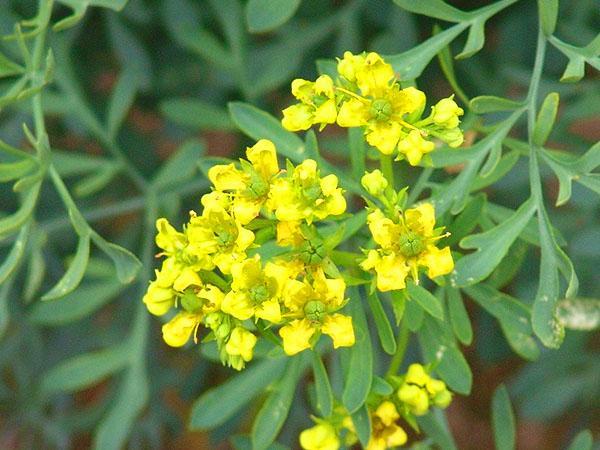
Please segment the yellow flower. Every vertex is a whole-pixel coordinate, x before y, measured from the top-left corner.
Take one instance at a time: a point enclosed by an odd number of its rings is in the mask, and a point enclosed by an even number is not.
[[[458,106],[451,95],[451,97],[440,100],[436,105],[432,107],[432,119],[434,123],[444,128],[451,129],[456,128],[459,124],[459,116],[464,115],[464,110]]]
[[[426,203],[399,213],[393,220],[385,215],[381,210],[376,209],[369,214],[367,222],[374,240],[380,246],[376,249],[370,250],[367,254],[367,258],[360,263],[361,268],[366,271],[374,269],[377,275],[377,286],[379,290],[384,291],[402,289],[406,287],[405,277],[410,273],[417,284],[419,268],[427,268],[427,277],[432,278],[450,273],[455,268],[449,247],[438,249],[434,244],[442,237],[439,230],[434,230],[435,222],[435,214],[433,205]]]
[[[303,450],[338,450],[340,447],[340,442],[336,432],[333,426],[327,422],[323,422],[301,432],[300,437],[300,444]]]
[[[414,166],[418,165],[421,160],[423,155],[433,151],[435,147],[434,143],[423,138],[419,130],[411,130],[406,136],[399,141],[397,146],[399,153],[403,155],[408,161],[410,165]]]
[[[366,189],[368,193],[376,197],[381,196],[384,192],[388,185],[388,182],[379,169],[377,169],[370,172],[366,172],[361,179],[362,186]]]
[[[185,231],[189,242],[187,251],[198,259],[206,262],[202,268],[209,271],[216,265],[223,273],[229,274],[233,263],[245,259],[247,248],[254,242],[254,235],[252,231],[246,229],[229,213],[218,204],[206,206],[201,216],[192,215],[190,222]]]
[[[370,440],[366,448],[368,450],[384,450],[405,444],[407,440],[407,433],[396,423],[400,416],[394,404],[391,401],[387,400],[381,403],[374,412],[371,413],[371,421],[372,431]]]
[[[322,220],[331,215],[340,215],[346,210],[346,202],[336,176],[332,174],[321,178],[315,161],[309,158],[296,167],[290,166],[285,177],[277,178],[273,181],[266,206],[270,210],[274,212],[278,221],[291,222],[304,221],[311,223],[315,220]]]
[[[318,268],[311,273],[312,282],[295,280],[291,280],[286,283],[283,295],[283,301],[288,311],[287,316],[297,318],[281,328],[279,332],[283,340],[284,350],[289,356],[311,347],[310,338],[319,331],[331,336],[335,348],[354,345],[355,339],[351,317],[334,313],[342,307],[344,302],[345,284],[344,279],[331,279],[326,277],[322,269]]]
[[[216,165],[211,168],[208,173],[209,180],[213,183],[216,192],[203,196],[202,202],[205,208],[218,206],[226,210],[231,210],[236,219],[242,224],[246,224],[259,215],[261,208],[268,196],[269,187],[271,181],[279,171],[275,146],[271,141],[262,138],[252,147],[246,148],[247,161],[240,159],[241,169],[237,168],[233,163],[225,165]],[[228,192],[230,195],[221,195],[220,192]]]
[[[187,311],[180,312],[162,327],[163,340],[170,346],[175,347],[180,347],[186,344],[192,334],[199,324],[201,316],[197,314],[187,312]]]
[[[281,322],[281,311],[279,301],[286,282],[289,278],[289,274],[285,267],[269,262],[263,270],[259,255],[255,257],[232,265],[231,271],[232,277],[231,291],[226,294],[221,307],[222,311],[241,320],[246,320],[252,317],[260,318],[273,323]]]
[[[290,356],[298,353],[311,347],[310,340],[316,330],[311,325],[310,321],[306,319],[296,319],[291,322],[280,329],[279,333],[283,340],[284,350],[286,354]]]
[[[257,340],[256,336],[244,328],[240,327],[237,327],[233,329],[225,347],[227,353],[232,356],[239,356],[246,362],[250,361],[253,357],[253,350]]]
[[[283,110],[283,116],[282,123],[283,127],[291,131],[299,131],[308,129],[315,124],[319,124],[323,127],[328,124],[335,123],[337,115],[337,110],[333,80],[328,75],[322,75],[314,82],[301,79],[294,79],[291,86],[292,93],[301,103],[291,106]]]

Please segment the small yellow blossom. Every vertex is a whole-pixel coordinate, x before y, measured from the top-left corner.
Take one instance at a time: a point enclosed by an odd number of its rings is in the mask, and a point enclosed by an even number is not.
[[[323,422],[301,432],[299,440],[303,450],[338,450],[340,447],[340,442],[334,427],[330,423]]]
[[[423,138],[422,133],[418,130],[411,130],[408,134],[398,142],[398,152],[406,158],[410,165],[415,166],[419,164],[423,156],[424,155],[433,151],[435,147],[434,143]]]
[[[372,428],[371,437],[366,448],[368,450],[384,450],[405,444],[407,440],[407,433],[396,423],[400,417],[395,405],[391,401],[387,400],[381,403],[374,412],[371,413],[371,424]]]
[[[257,340],[256,336],[244,328],[242,327],[237,327],[233,329],[225,347],[227,353],[232,356],[240,356],[244,362],[250,361],[253,357],[253,350]]]
[[[286,268],[271,262],[267,263],[263,270],[259,255],[254,257],[232,265],[231,271],[232,277],[231,291],[227,293],[221,306],[222,311],[242,320],[246,320],[252,317],[260,318],[276,324],[281,321],[280,299],[286,282],[289,278],[289,273]]]
[[[306,130],[315,124],[319,124],[323,127],[328,124],[335,123],[337,115],[337,110],[333,80],[328,75],[322,75],[314,82],[301,79],[297,79],[293,80],[291,88],[293,96],[302,103],[291,106],[283,110],[283,118],[282,123],[283,127],[291,131],[297,131]]]
[[[197,314],[187,312],[187,311],[180,312],[162,327],[163,340],[170,346],[175,347],[180,347],[186,344],[192,334],[199,325],[201,316]]]
[[[283,340],[284,350],[288,355],[292,355],[311,347],[313,343],[311,339],[316,332],[321,332],[331,337],[335,348],[355,345],[355,337],[351,317],[336,313],[343,305],[344,300],[345,284],[344,279],[334,279],[326,278],[322,269],[318,269],[312,273],[313,282],[293,280],[287,282],[283,297],[285,306],[288,310],[287,316],[295,319],[281,328],[279,333]]]
[[[316,161],[309,158],[296,167],[290,166],[285,176],[275,179],[271,186],[269,197],[266,206],[275,213],[277,220],[287,222],[291,222],[303,220],[310,224],[315,220],[322,220],[331,215],[339,215],[346,211],[346,202],[336,176],[331,174],[321,178]]]
[[[247,148],[246,153],[248,161],[240,160],[241,169],[236,167],[233,163],[225,165],[214,165],[208,172],[208,177],[216,191],[203,197],[203,206],[219,204],[221,208],[230,209],[237,220],[243,225],[248,223],[259,215],[261,208],[268,196],[270,182],[279,172],[276,150],[274,144],[269,140],[261,139],[252,147]],[[220,192],[229,192],[230,196],[219,195]]]
[[[376,197],[380,197],[388,186],[388,182],[381,171],[377,169],[370,172],[366,172],[361,179],[362,186],[366,189],[368,193]]]
[[[451,95],[451,97],[440,100],[436,105],[432,107],[432,119],[434,123],[447,129],[452,129],[458,127],[459,123],[459,116],[464,115],[464,110],[458,106]]]
[[[399,400],[407,407],[409,412],[417,416],[423,415],[427,413],[431,405],[443,408],[447,407],[451,403],[452,395],[443,381],[432,378],[425,370],[423,366],[419,364],[411,364],[397,393]]]
[[[374,240],[380,247],[369,251],[366,259],[359,264],[364,271],[374,269],[377,275],[377,286],[379,290],[385,291],[402,289],[406,287],[406,276],[410,273],[417,284],[419,268],[427,268],[427,277],[432,278],[450,273],[455,266],[448,246],[440,249],[435,246],[436,241],[440,239],[439,230],[434,230],[435,222],[435,215],[433,205],[426,203],[405,211],[392,220],[377,209],[371,212],[367,219],[368,225]]]
[[[218,204],[206,206],[201,216],[192,215],[186,233],[188,240],[188,252],[205,263],[202,269],[211,270],[215,265],[224,273],[230,273],[231,265],[237,261],[242,261],[246,256],[246,251],[254,240],[254,233],[246,229],[229,213]]]

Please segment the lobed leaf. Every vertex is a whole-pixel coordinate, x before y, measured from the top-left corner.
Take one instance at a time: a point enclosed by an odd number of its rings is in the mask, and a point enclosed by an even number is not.
[[[500,262],[507,252],[511,244],[521,233],[535,212],[535,204],[530,198],[507,220],[488,231],[466,237],[460,243],[461,247],[469,249],[477,249],[477,251],[467,255],[458,260],[451,278],[454,285],[461,287],[474,284],[486,278]]]

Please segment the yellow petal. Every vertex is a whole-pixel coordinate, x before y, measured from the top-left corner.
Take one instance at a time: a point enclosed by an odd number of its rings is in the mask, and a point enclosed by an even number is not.
[[[276,299],[273,299],[262,302],[260,306],[256,308],[255,313],[255,317],[266,320],[272,323],[279,323],[281,320],[281,311],[279,303]]]
[[[246,149],[246,154],[248,159],[252,164],[257,172],[265,179],[267,180],[279,172],[276,149],[274,143],[266,139],[262,139],[257,141],[255,145]]]
[[[367,121],[369,106],[357,99],[352,98],[342,103],[339,109],[337,117],[337,124],[342,127],[359,127],[365,125]]]
[[[366,139],[369,144],[375,147],[382,153],[386,155],[392,154],[396,147],[402,132],[401,127],[397,122],[393,121],[391,122],[377,122],[369,124],[369,126],[367,130]]]
[[[225,347],[226,352],[230,355],[235,356],[241,356],[244,361],[250,361],[253,357],[253,349],[257,341],[256,336],[247,330],[241,327],[237,327],[232,331]]]
[[[323,333],[331,337],[333,341],[334,348],[343,347],[349,347],[354,345],[355,341],[355,336],[352,323],[352,317],[339,314],[333,314],[325,317],[323,325],[321,329]]]
[[[279,330],[279,333],[283,340],[284,351],[287,355],[291,356],[311,347],[310,340],[315,332],[315,330],[307,319],[298,319],[291,322]]]
[[[175,296],[173,292],[170,288],[164,288],[160,287],[154,282],[149,285],[147,293],[143,296],[143,302],[150,313],[157,316],[161,316],[165,314],[174,306],[175,300]]]
[[[386,427],[390,425],[400,418],[400,416],[393,402],[388,400],[381,403],[375,411],[374,415],[378,416],[381,421]]]
[[[313,116],[312,108],[308,105],[302,104],[296,104],[284,109],[282,112],[283,114],[282,125],[286,130],[293,131],[297,131],[308,130],[313,124],[312,120]]]
[[[199,321],[199,316],[196,314],[185,312],[180,312],[168,322],[162,326],[162,333],[164,341],[170,346],[175,347],[180,347],[186,344]]]
[[[197,273],[189,267],[185,267],[181,272],[179,276],[174,280],[173,288],[178,291],[183,292],[187,288],[191,286],[202,286],[202,281]]]
[[[340,443],[334,428],[330,423],[320,423],[311,428],[302,431],[299,436],[300,444],[303,450],[338,450],[340,446]]]
[[[254,315],[254,307],[248,295],[244,292],[238,292],[230,291],[225,296],[221,304],[221,309],[224,313],[229,314],[240,320],[246,320],[250,318]]]
[[[438,276],[445,275],[451,273],[454,268],[454,264],[450,249],[449,247],[444,247],[443,249],[439,249],[433,246],[429,246],[426,251],[421,257],[422,264],[428,268],[427,276],[432,279]]]

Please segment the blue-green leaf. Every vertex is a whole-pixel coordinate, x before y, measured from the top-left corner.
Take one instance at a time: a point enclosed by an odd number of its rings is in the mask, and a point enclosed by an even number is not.
[[[307,360],[305,353],[288,359],[287,366],[282,378],[274,388],[257,415],[252,428],[252,442],[254,450],[265,450],[273,443],[285,421],[288,415],[294,396],[298,381],[304,370],[307,364]]]
[[[282,25],[292,17],[300,5],[300,0],[249,0],[246,6],[246,19],[249,31],[255,33],[261,33],[270,31]]]
[[[468,249],[478,249],[473,253],[469,254],[458,260],[451,280],[456,287],[471,285],[480,281],[487,277],[501,261],[514,241],[521,233],[535,212],[535,204],[530,198],[506,221],[485,232],[466,237],[460,243],[461,247]]]
[[[462,394],[469,394],[472,386],[472,374],[469,365],[455,342],[453,334],[445,322],[441,322],[427,315],[424,318],[423,326],[418,334],[420,344],[427,362],[435,365],[435,370],[451,389]]]
[[[61,392],[72,392],[84,389],[97,383],[107,376],[123,368],[126,362],[126,354],[123,347],[117,346],[108,349],[76,356],[76,357],[63,361],[43,375],[40,390],[45,395],[51,395]]]
[[[507,389],[504,385],[500,385],[495,391],[492,400],[492,422],[494,434],[494,439],[497,450],[513,450],[515,447],[516,434],[515,425],[515,419]]]
[[[200,100],[192,98],[183,97],[181,98],[172,98],[164,100],[160,103],[160,110],[168,119],[179,125],[201,130],[233,130],[234,126],[226,110],[222,108]]]
[[[372,312],[376,327],[382,347],[386,353],[393,355],[396,350],[396,342],[391,325],[379,298],[375,291],[368,295],[368,302]]]
[[[443,307],[439,299],[424,288],[410,281],[407,285],[407,289],[410,299],[418,303],[421,308],[435,318],[442,320],[444,319],[444,312]]]
[[[473,338],[473,332],[470,320],[463,302],[463,300],[459,290],[448,286],[446,289],[446,296],[448,305],[449,317],[455,335],[460,342],[466,345],[470,345]]]
[[[248,403],[259,394],[270,384],[281,377],[286,364],[286,359],[281,358],[277,359],[268,359],[252,364],[242,372],[224,383],[205,392],[192,406],[189,425],[191,429],[210,429],[222,424],[237,413]]]
[[[312,367],[315,383],[317,407],[323,417],[328,417],[331,415],[333,408],[333,395],[331,386],[328,375],[320,355],[316,352],[312,352]]]
[[[346,374],[344,388],[342,395],[342,402],[350,414],[354,413],[364,404],[371,387],[373,373],[373,359],[371,342],[367,323],[360,296],[356,287],[351,289],[350,300],[347,307],[348,311],[352,317],[356,343],[355,345],[346,350],[350,355],[349,362],[349,366]]]
[[[579,432],[569,446],[567,450],[592,450],[593,444],[593,437],[591,431],[586,429]]]
[[[76,253],[68,269],[58,283],[40,298],[44,301],[54,300],[65,296],[77,288],[82,279],[88,264],[90,248],[90,237],[89,233],[80,235]]]

